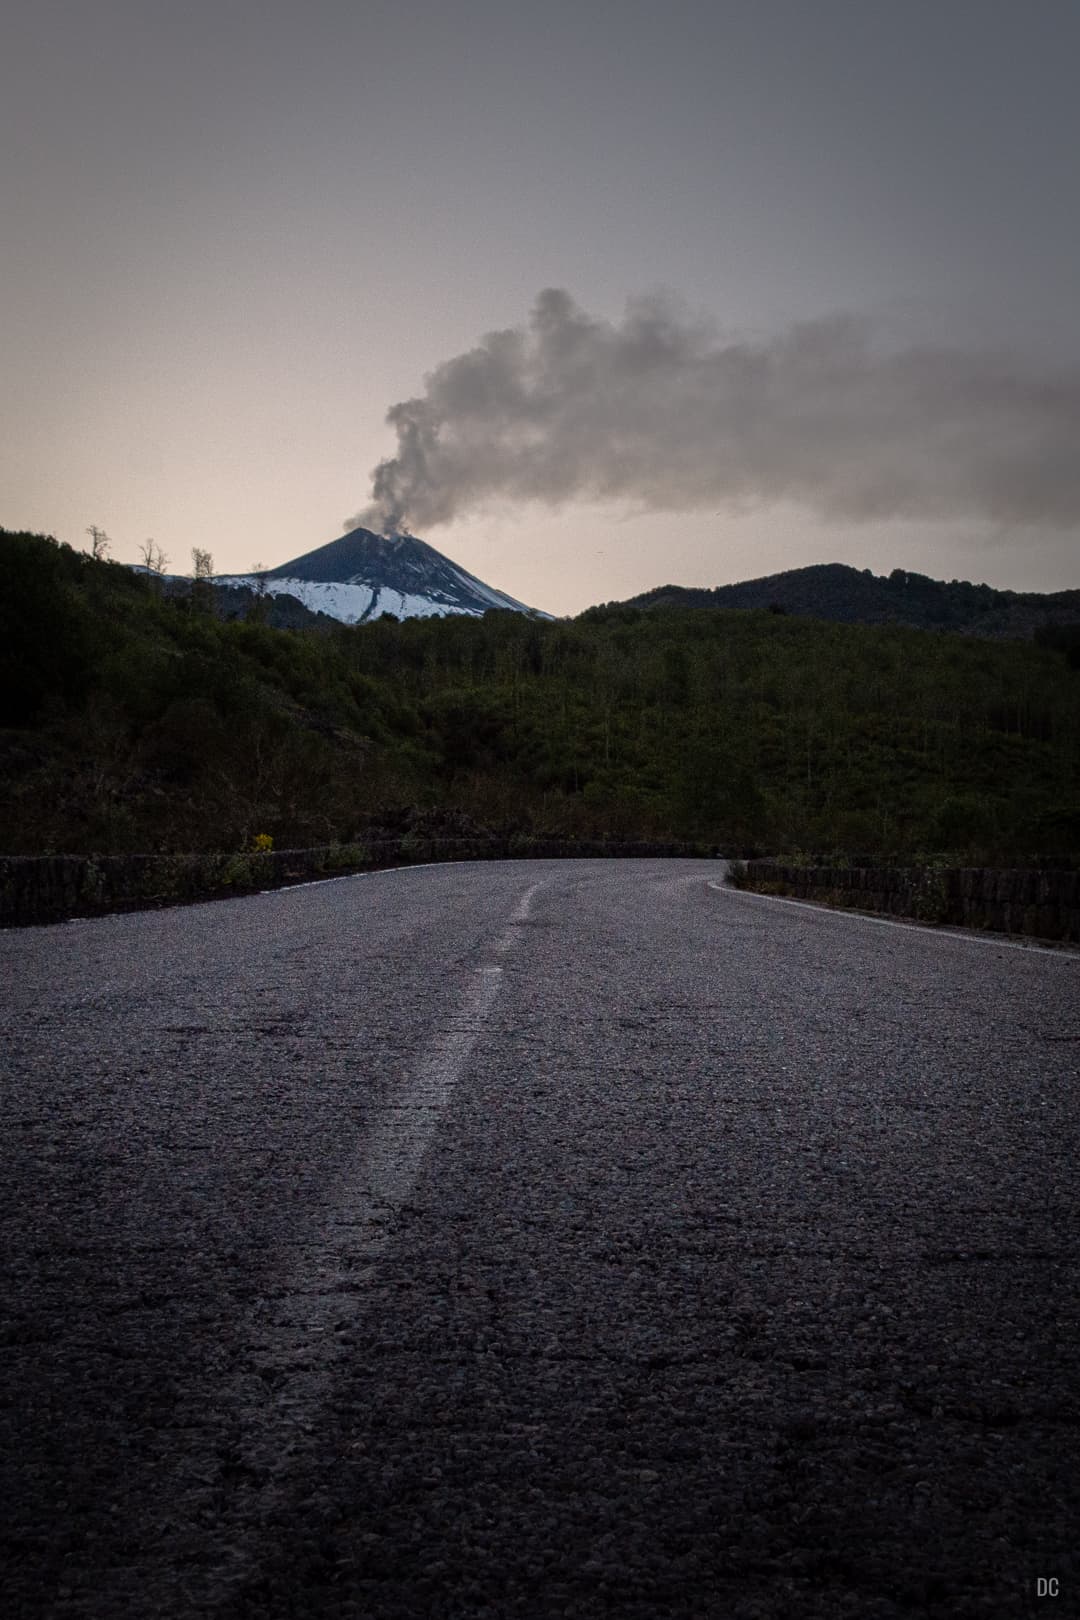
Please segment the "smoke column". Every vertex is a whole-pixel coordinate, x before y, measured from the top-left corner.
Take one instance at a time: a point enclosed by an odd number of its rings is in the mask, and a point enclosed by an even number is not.
[[[371,505],[350,521],[386,534],[422,532],[499,499],[560,503],[619,498],[647,510],[740,509],[784,500],[836,520],[965,518],[1069,528],[1080,519],[1080,373],[1040,374],[1005,357],[938,346],[887,351],[866,323],[845,316],[797,325],[767,342],[723,342],[712,324],[690,318],[664,297],[632,301],[621,325],[589,317],[564,290],[546,289],[537,299],[527,327],[489,333],[474,349],[443,362],[426,379],[425,395],[392,406],[387,418],[397,432],[398,452],[373,470]]]

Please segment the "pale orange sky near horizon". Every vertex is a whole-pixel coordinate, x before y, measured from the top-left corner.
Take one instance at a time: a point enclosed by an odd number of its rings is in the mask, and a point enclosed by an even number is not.
[[[984,7],[971,0],[714,3],[506,6],[467,0],[458,8],[317,0],[302,12],[281,0],[173,7],[160,0],[105,0],[93,9],[61,2],[15,8],[0,72],[0,179],[4,197],[0,321],[7,383],[0,399],[0,525],[46,531],[79,546],[97,523],[128,562],[151,535],[183,573],[197,544],[223,573],[277,565],[333,539],[369,498],[371,468],[395,449],[386,409],[423,391],[425,375],[493,329],[522,325],[541,287],[564,286],[595,317],[617,322],[629,297],[668,287],[731,335],[759,342],[797,322],[845,311],[870,318],[896,342],[1016,352],[1048,378],[1080,375],[1074,287],[1080,283],[1080,227],[1070,200],[1080,115],[1071,83],[1080,12],[1049,0]],[[742,511],[631,514],[624,504],[500,505],[418,533],[488,583],[558,615],[664,584],[715,585],[827,560],[1040,591],[1080,586],[1079,526],[992,525],[974,513],[939,522],[840,523],[781,500]]]

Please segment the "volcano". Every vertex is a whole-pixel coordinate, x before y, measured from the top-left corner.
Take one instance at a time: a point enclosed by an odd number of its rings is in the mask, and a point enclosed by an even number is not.
[[[360,527],[337,539],[264,573],[260,580],[271,594],[295,597],[310,610],[323,613],[349,624],[366,622],[388,613],[400,619],[457,614],[478,616],[495,609],[509,610],[540,618],[550,618],[484,583],[428,544],[412,536],[383,537]],[[259,587],[259,577],[253,575],[219,576],[216,584]]]

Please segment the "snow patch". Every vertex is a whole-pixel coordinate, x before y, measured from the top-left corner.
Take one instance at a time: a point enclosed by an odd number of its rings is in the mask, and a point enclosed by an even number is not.
[[[371,586],[357,582],[318,582],[286,578],[273,578],[262,581],[267,594],[293,596],[310,610],[326,614],[350,625],[377,618],[384,613],[391,613],[400,619],[458,614],[481,616],[481,607],[464,607],[448,601],[439,601],[427,596]],[[217,584],[255,588],[256,582],[253,576],[218,576]]]

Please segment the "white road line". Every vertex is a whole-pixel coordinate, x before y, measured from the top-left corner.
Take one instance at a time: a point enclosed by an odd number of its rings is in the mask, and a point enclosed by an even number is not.
[[[388,1221],[407,1200],[415,1185],[426,1152],[498,993],[501,969],[486,966],[474,974],[453,1023],[438,1036],[372,1132],[356,1165],[343,1180],[337,1207],[354,1233],[361,1235],[344,1248],[331,1283],[357,1280],[355,1261],[358,1255],[373,1263],[383,1252],[389,1240]],[[341,1297],[332,1302],[332,1311],[341,1315]]]
[[[997,935],[985,937],[980,934],[947,930],[921,923],[917,920],[903,921],[872,916],[844,908],[833,908],[814,901],[759,894],[752,891],[735,889],[708,879],[707,886],[732,898],[792,906],[821,915],[877,926],[917,932],[926,937],[953,939],[964,943],[999,949],[1011,949],[1033,954],[1043,954],[1059,960],[1080,961],[1080,952],[1068,944],[1056,949],[1009,940]]]
[[[284,894],[299,889],[361,879],[366,879],[389,875],[393,873],[427,869],[443,866],[447,867],[468,864],[501,864],[497,862],[463,861],[444,861],[424,863],[414,863],[397,867],[377,868],[362,871],[339,874],[331,877],[293,882],[287,882],[264,890],[252,892],[260,896]],[[237,896],[234,898],[245,898],[250,896]]]
[[[502,954],[509,951],[518,937],[521,925],[529,919],[532,900],[536,893],[544,886],[544,882],[538,881],[527,888],[511,916],[509,924],[500,937],[494,942],[493,949],[495,953]]]
[[[368,1136],[357,1161],[341,1178],[326,1218],[327,1227],[345,1229],[352,1235],[334,1252],[324,1244],[320,1258],[320,1293],[310,1297],[316,1314],[342,1315],[342,1289],[367,1278],[389,1242],[391,1220],[413,1190],[430,1142],[487,1019],[499,990],[502,968],[488,962],[474,972],[452,1023],[436,1037],[411,1075],[395,1093]],[[510,925],[495,944],[496,950],[507,950],[519,933],[515,925],[527,919],[533,898],[543,884],[536,881],[525,890],[511,916]],[[358,1274],[357,1259],[367,1263]]]
[[[501,969],[483,966],[473,974],[462,1002],[400,1089],[388,1098],[327,1201],[318,1226],[296,1234],[295,1257],[276,1281],[273,1292],[249,1308],[237,1341],[242,1348],[226,1386],[214,1399],[218,1409],[248,1413],[240,1447],[241,1459],[258,1483],[259,1511],[253,1514],[251,1497],[243,1520],[229,1526],[231,1567],[188,1576],[187,1598],[203,1613],[231,1608],[231,1595],[260,1569],[266,1555],[265,1530],[287,1492],[290,1474],[307,1456],[318,1413],[328,1399],[340,1364],[348,1354],[348,1334],[368,1307],[368,1285],[394,1237],[395,1218],[411,1196],[433,1137],[499,991]],[[207,1473],[208,1459],[198,1450],[175,1455],[173,1483],[193,1505],[188,1535],[201,1537],[197,1513],[210,1505],[220,1514],[220,1487]],[[165,1612],[165,1594],[150,1593],[146,1612]],[[254,1418],[252,1388],[258,1387],[258,1416]]]
[[[262,1366],[286,1367],[292,1359],[310,1360],[313,1339],[322,1338],[364,1307],[360,1293],[391,1241],[394,1219],[415,1188],[426,1153],[498,993],[501,968],[484,967],[475,972],[451,1023],[437,1036],[413,1072],[378,1113],[353,1164],[344,1171],[326,1205],[321,1232],[312,1233],[303,1248],[316,1251],[316,1260],[285,1279],[284,1312],[276,1310],[260,1324],[267,1347],[259,1359]],[[306,1382],[304,1405],[309,1408],[322,1396],[333,1370],[332,1360],[319,1364]],[[289,1297],[304,1301],[300,1322],[289,1308]],[[296,1402],[296,1388],[290,1391],[290,1406]]]
[[[243,1439],[242,1457],[259,1483],[262,1513],[250,1515],[229,1574],[210,1573],[211,1590],[197,1595],[202,1606],[227,1607],[231,1593],[255,1572],[266,1552],[261,1539],[294,1469],[303,1462],[319,1410],[328,1399],[340,1363],[348,1356],[348,1334],[368,1307],[368,1286],[394,1240],[396,1220],[414,1192],[426,1155],[498,996],[504,969],[488,960],[471,973],[463,997],[413,1068],[380,1108],[325,1202],[318,1225],[296,1234],[296,1260],[284,1268],[272,1294],[250,1309],[237,1340],[244,1348],[233,1373],[230,1405],[250,1411],[253,1381],[271,1381],[272,1395],[260,1384],[262,1411]],[[521,897],[497,946],[515,941],[541,883],[533,883]],[[195,1455],[175,1460],[179,1477],[203,1481],[204,1457]]]
[[[528,920],[530,913],[533,896],[544,886],[542,882],[538,881],[528,887],[522,896],[515,910],[512,914],[511,921],[520,923]]]

